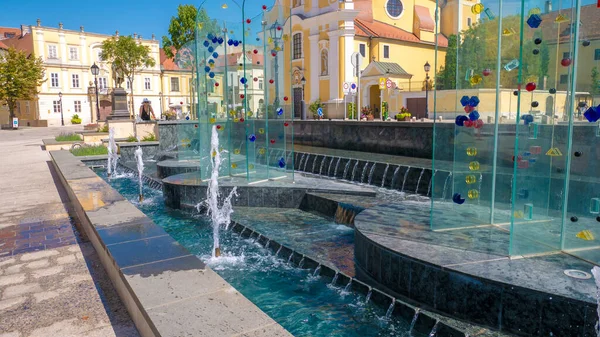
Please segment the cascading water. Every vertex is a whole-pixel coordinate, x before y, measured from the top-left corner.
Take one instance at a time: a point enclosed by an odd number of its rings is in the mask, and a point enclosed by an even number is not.
[[[300,161],[299,160],[298,170],[301,170],[302,169],[302,165],[305,158],[306,154],[302,154]]]
[[[371,185],[373,177],[374,171],[375,171],[376,163],[374,163],[371,167],[370,172],[369,170],[368,181],[368,185]]]
[[[339,275],[338,272],[336,272],[332,280],[331,285],[334,286],[335,286],[336,283]]]
[[[393,176],[390,188],[392,188],[393,189],[396,184],[397,180],[397,176],[401,166],[397,166],[393,173]]]
[[[293,255],[294,255],[292,251],[287,261],[289,263],[292,259]]]
[[[108,159],[107,172],[109,177],[114,174],[115,175],[117,174],[116,170],[118,159],[118,152],[114,136],[115,132],[113,127],[112,126],[109,130],[108,154]]]
[[[442,194],[442,200],[444,200],[446,199],[446,195],[448,183],[451,180],[452,176],[452,172],[450,172],[445,181]]]
[[[359,182],[364,183],[366,177],[366,173],[368,168],[369,163],[367,161],[363,167],[362,173],[361,176],[361,181]]]
[[[406,171],[405,172],[402,185],[401,190],[402,193],[404,190],[405,185],[409,172],[411,168],[412,167],[408,166]]]
[[[343,172],[342,179],[345,179],[347,174],[348,174],[350,164],[351,160],[349,159],[346,164]]]
[[[413,317],[408,331],[411,332],[414,328],[418,319],[419,313],[420,313],[420,309],[418,307],[416,310],[415,308],[415,313]]]
[[[304,164],[303,171],[306,172],[306,167],[308,163],[310,158],[310,154],[309,153]]]
[[[324,166],[325,161],[327,157],[323,157],[319,170],[319,175],[322,175],[322,171]]]
[[[315,160],[313,161],[312,170],[311,168],[311,173],[315,173],[316,166],[317,160],[316,161],[317,157],[315,157]],[[324,161],[324,158],[323,159]]]
[[[321,267],[320,263],[316,268],[313,274],[313,276],[319,276],[321,268]]]
[[[208,183],[207,194],[207,198],[204,203],[208,206],[208,215],[210,216],[213,229],[213,257],[219,257],[221,253],[219,242],[219,229],[221,225],[229,225],[231,216],[233,210],[231,202],[233,197],[237,196],[236,187],[234,187],[230,193],[225,199],[219,208],[219,199],[220,195],[218,179],[219,175],[219,170],[221,163],[221,154],[219,150],[219,140],[216,125],[212,127],[211,144],[211,162],[212,166],[211,177]],[[199,203],[198,208],[201,207]]]
[[[426,196],[429,196],[431,191],[432,182],[434,179],[437,172],[437,170],[434,170],[433,174],[432,172],[432,177],[430,179],[428,186],[428,188]]]
[[[344,292],[348,293],[351,289],[352,285],[352,279],[350,279],[346,286],[344,288]]]
[[[139,188],[139,202],[143,201],[143,172],[144,168],[143,157],[143,152],[140,146],[138,146],[135,151],[134,153],[137,163],[138,174]]]
[[[339,156],[335,166],[333,177],[337,177],[337,173],[338,169],[341,159],[341,156],[340,158]]]
[[[381,186],[382,188],[385,187],[385,182],[388,170],[389,170],[389,166],[391,165],[387,164],[386,165],[382,178]]]
[[[598,337],[600,337],[600,267],[596,266],[595,265],[591,271],[594,277],[597,289],[596,291],[597,309],[597,313],[598,319],[595,326],[596,333]]]
[[[395,305],[395,299],[393,299],[392,302],[387,310],[385,317],[388,321],[390,319],[394,309]]]
[[[331,172],[332,166],[334,159],[335,158],[331,157],[327,172],[327,176],[331,176]]]
[[[280,245],[280,246],[276,252],[275,256],[278,256],[283,246]]]
[[[300,268],[300,270],[303,266],[304,265],[305,257],[303,256],[299,263],[298,268]]]
[[[372,295],[372,288],[369,288],[369,290],[366,296],[365,303],[365,304],[369,303],[370,299]]]
[[[429,337],[434,337],[436,336],[439,323],[439,319],[434,325],[431,331],[428,336]]]
[[[415,194],[418,194],[418,191],[421,180],[424,173],[425,169],[423,168],[420,174],[418,179],[417,184],[415,191]]]
[[[355,175],[358,167],[359,161],[357,160],[353,168],[352,173],[351,180],[349,181],[354,181]]]

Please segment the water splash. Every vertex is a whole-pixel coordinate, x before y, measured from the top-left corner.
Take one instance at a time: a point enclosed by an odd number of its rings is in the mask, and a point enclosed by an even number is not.
[[[596,334],[600,337],[600,267],[596,266],[595,265],[591,271],[594,277],[597,289],[596,291],[597,307],[597,311],[598,321],[597,321],[595,326]]]
[[[346,179],[345,178],[348,173],[349,169],[349,167],[351,160],[349,159],[346,164],[343,172],[342,179]]]
[[[302,164],[305,158],[306,154],[304,153],[303,153],[299,162],[298,169],[299,170],[303,169],[302,168]]]
[[[394,309],[396,300],[394,299],[393,299],[388,309],[387,310],[385,317],[388,321],[390,319]]]
[[[425,172],[425,168],[423,168],[420,174],[418,179],[416,188],[415,190],[415,194],[418,194],[418,191],[421,180],[424,173]]]
[[[221,162],[221,153],[219,150],[219,140],[216,125],[212,126],[211,145],[211,152],[213,155],[211,159],[212,168],[211,177],[208,183],[207,194],[207,198],[204,203],[208,206],[208,215],[211,217],[213,229],[213,257],[220,257],[219,232],[220,225],[227,225],[231,222],[230,220],[233,210],[231,202],[233,197],[237,195],[236,188],[235,186],[227,197],[226,197],[221,206],[219,206],[219,199],[220,195],[218,179]]]
[[[445,181],[442,194],[442,200],[444,200],[446,199],[446,195],[448,183],[451,180],[452,176],[452,172],[450,172]]]
[[[333,177],[337,177],[337,173],[338,169],[341,159],[341,156],[340,158],[339,156],[335,166]]]
[[[115,175],[117,174],[116,170],[119,157],[117,152],[118,152],[115,140],[115,134],[114,127],[111,127],[109,130],[108,154],[108,159],[107,172],[109,177],[114,174]]]
[[[290,263],[294,254],[293,253],[292,251],[287,261],[289,263]]]
[[[315,173],[315,170],[317,161],[317,157],[314,158],[316,159],[314,159],[311,171],[311,173]]]
[[[305,163],[304,164],[303,171],[306,172],[306,167],[308,163],[310,158],[310,154],[308,154],[308,158],[307,156]]]
[[[319,170],[319,175],[322,175],[322,171],[324,166],[325,160],[327,157],[324,156],[321,162],[321,164]]]
[[[300,268],[300,270],[303,266],[304,265],[305,257],[303,256],[299,263],[298,268]]]
[[[405,185],[408,175],[409,172],[411,168],[412,167],[408,166],[406,171],[405,172],[403,180],[402,186],[400,191],[403,192],[404,190]]]
[[[372,288],[369,288],[369,290],[366,296],[365,303],[365,304],[369,303],[370,299],[372,295]]]
[[[320,263],[316,268],[313,274],[313,276],[318,276],[320,273],[321,267]]]
[[[435,171],[433,172],[432,176],[429,181],[428,188],[426,196],[429,196],[431,191],[432,182],[434,179],[437,172],[437,170],[433,170]]]
[[[269,238],[265,245],[265,249],[266,247],[268,250],[270,243],[271,240]]]
[[[434,337],[436,336],[439,323],[439,320],[437,320],[428,336],[429,337]]]
[[[389,163],[387,163],[385,168],[384,171],[382,178],[381,186],[382,188],[385,187],[385,181],[387,174],[388,171],[390,166]]]
[[[355,176],[359,162],[358,160],[357,160],[353,168],[352,173],[351,180],[349,181],[354,181]]]
[[[375,162],[372,166],[368,176],[368,184],[371,185],[373,177],[374,172],[375,170],[376,164]]]
[[[364,183],[366,177],[366,173],[368,168],[369,162],[366,162],[364,166],[363,167],[362,173],[361,176],[361,181],[359,182]]]
[[[283,246],[281,244],[280,246],[276,252],[275,254],[276,258],[279,254]]]
[[[397,166],[393,173],[393,176],[390,188],[392,188],[393,189],[396,184],[397,180],[397,176],[399,171],[401,167],[402,166]]]
[[[351,278],[344,288],[343,292],[349,293],[351,290],[352,284],[352,280]]]
[[[139,201],[143,201],[143,172],[144,168],[143,157],[143,152],[140,146],[138,146],[135,151],[134,153],[137,163],[138,174],[139,190]]]
[[[331,285],[334,286],[335,286],[336,283],[339,275],[338,272],[336,272],[332,280]]]
[[[335,158],[331,157],[327,172],[327,176],[331,176],[331,172],[332,166],[334,159]]]
[[[418,307],[415,311],[415,313],[412,320],[408,331],[411,332],[414,328],[418,319],[419,313],[420,313],[420,309]]]

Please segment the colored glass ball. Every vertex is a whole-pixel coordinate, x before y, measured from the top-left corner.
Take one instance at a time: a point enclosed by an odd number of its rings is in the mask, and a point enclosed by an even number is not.
[[[520,91],[517,90],[513,91],[513,95],[516,96],[520,95],[519,94],[519,92]]]
[[[258,78],[256,77],[255,76],[253,80],[256,82],[258,81]]]
[[[542,43],[542,39],[540,38],[536,38],[534,41],[535,44],[538,45]]]
[[[583,46],[586,47],[590,45],[590,41],[588,40],[584,40],[582,43]]]
[[[215,82],[215,87],[218,87],[219,85],[219,83],[217,82]]]
[[[251,19],[247,18],[249,19],[246,19],[246,23],[249,24],[251,23]]]
[[[243,99],[245,97],[244,94],[240,94],[240,98]]]
[[[270,142],[272,144],[276,143],[275,142],[275,139],[271,139]]]
[[[275,52],[273,52],[271,53],[273,57],[276,57],[277,55],[277,53]]]
[[[282,28],[283,27],[279,26],[277,28],[278,31],[282,30]]]
[[[575,157],[580,157],[582,154],[582,152],[578,151],[577,150],[574,154]]]
[[[254,142],[256,140],[256,136],[253,134],[252,134],[247,138],[252,142]]]
[[[273,84],[274,82],[273,78],[272,80],[271,78],[269,81],[270,84]]]
[[[285,127],[289,126],[289,124],[290,123],[286,122],[284,124]]]
[[[288,101],[288,97],[286,96],[284,96],[284,101]]]
[[[491,70],[488,68],[487,68],[483,70],[482,74],[485,76],[489,76],[491,74]]]
[[[240,122],[244,122],[245,119],[244,118],[240,118],[239,121]]]
[[[539,103],[537,101],[533,101],[531,104],[531,106],[535,108],[539,106]]]
[[[550,90],[549,88],[549,93],[551,94],[555,94],[556,93],[556,89],[555,88],[551,88]]]
[[[578,217],[574,216],[573,216],[569,219],[573,222],[577,222],[578,221]]]
[[[266,5],[262,5],[262,9],[265,10],[267,9],[267,6]]]
[[[221,125],[217,125],[216,128],[218,130],[220,130],[222,128]]]
[[[531,92],[535,90],[536,88],[537,87],[535,82],[530,82],[526,84],[526,90],[529,92]]]
[[[255,49],[253,50],[254,54],[257,54],[259,52],[257,51],[259,50]]]
[[[538,50],[540,49],[533,49],[532,53],[535,55],[538,55],[540,51]]]
[[[563,58],[561,61],[561,65],[565,67],[566,67],[570,66],[572,61],[571,60],[570,58]]]

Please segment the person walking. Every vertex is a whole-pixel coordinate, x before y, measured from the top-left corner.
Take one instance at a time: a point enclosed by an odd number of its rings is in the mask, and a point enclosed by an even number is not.
[[[144,98],[142,104],[140,108],[139,113],[140,118],[144,121],[149,121],[152,119],[156,120],[156,119],[152,106],[150,105],[150,101],[146,98]]]

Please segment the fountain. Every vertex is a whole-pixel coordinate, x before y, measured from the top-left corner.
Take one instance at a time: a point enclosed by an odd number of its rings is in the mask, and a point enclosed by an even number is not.
[[[371,185],[373,177],[374,172],[376,167],[376,163],[374,163],[371,167],[370,172],[369,170],[368,181],[368,185]]]
[[[396,302],[396,301],[397,300],[393,299],[386,313],[385,317],[388,321],[390,319],[394,309]]]
[[[351,289],[352,285],[352,280],[351,278],[344,288],[344,292],[348,293]]]
[[[369,290],[366,296],[365,303],[365,304],[369,303],[370,299],[372,295],[372,289],[373,288],[369,287]]]
[[[361,178],[360,182],[363,183],[364,183],[366,176],[367,171],[369,164],[367,161],[363,167],[362,174],[361,173]]]
[[[600,267],[596,266],[595,265],[591,271],[595,280],[597,291],[596,289],[597,310],[598,321],[596,322],[595,327],[596,335],[600,337]]]
[[[340,273],[336,272],[332,280],[331,285],[334,286],[335,286],[336,283],[338,278],[339,274]]]
[[[140,146],[138,146],[134,152],[137,164],[138,175],[139,189],[139,202],[143,201],[143,172],[144,168],[143,157],[143,152]]]
[[[116,144],[114,137],[115,132],[113,127],[112,126],[109,130],[108,154],[108,158],[107,171],[109,178],[112,174],[116,175],[116,170],[118,159],[118,152]]]
[[[349,169],[349,167],[351,160],[349,159],[346,164],[344,168],[343,175],[342,174],[342,179],[346,179],[345,178],[348,173]]]
[[[384,171],[382,178],[381,186],[382,188],[385,187],[385,181],[389,167],[390,166],[389,163],[387,163],[385,168]]]
[[[399,171],[401,166],[397,166],[393,173],[392,177],[392,181],[390,187],[392,189],[393,189],[396,183],[397,179],[397,175]]]
[[[322,175],[322,171],[324,166],[325,160],[328,157],[323,157],[319,170],[319,175]]]
[[[339,156],[335,166],[333,177],[337,177],[337,173],[338,169],[341,159],[341,156],[340,158]]]
[[[358,167],[359,161],[357,160],[353,168],[352,173],[351,180],[349,181],[354,181],[355,175]]]
[[[425,171],[425,169],[423,168],[420,174],[418,179],[417,184],[415,191],[415,194],[418,194],[418,190],[423,174]]]
[[[411,168],[412,167],[408,166],[406,171],[405,172],[402,185],[401,190],[401,192],[404,192],[404,189],[409,172]]]
[[[316,268],[313,274],[313,276],[319,276],[321,268],[321,267],[320,263]]]
[[[330,176],[331,174],[331,170],[334,159],[335,158],[331,157],[327,172],[327,176]]]

